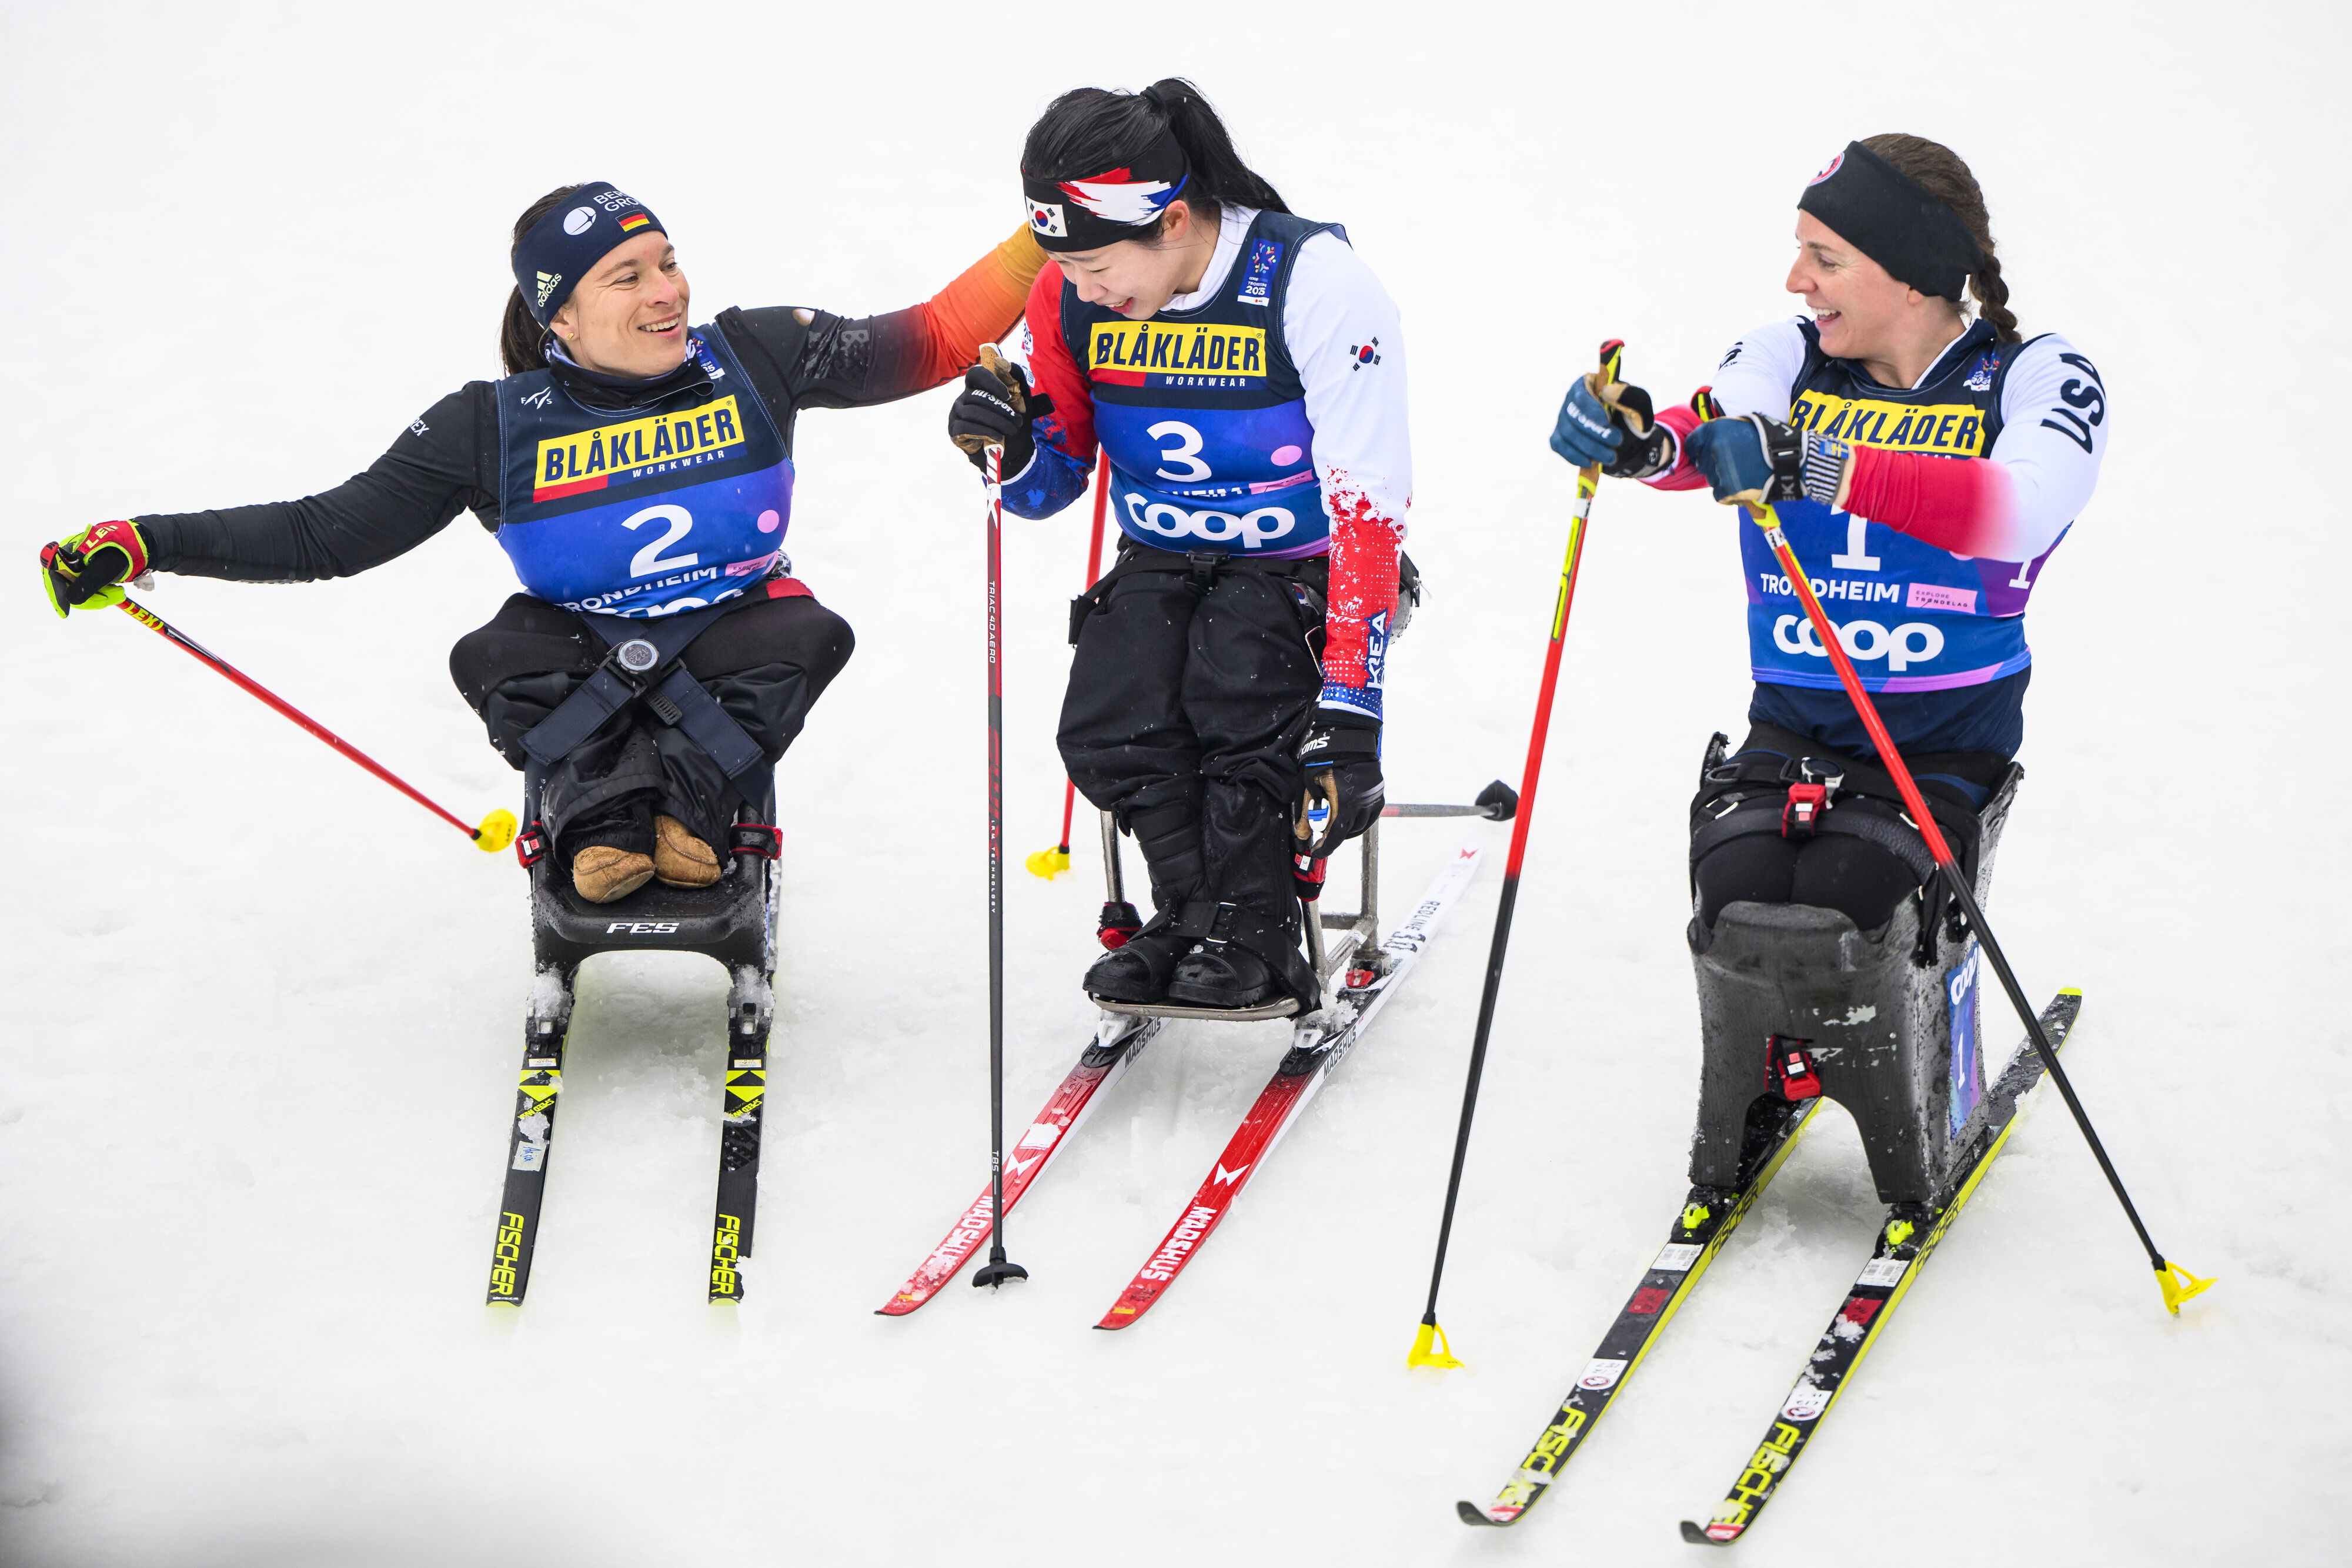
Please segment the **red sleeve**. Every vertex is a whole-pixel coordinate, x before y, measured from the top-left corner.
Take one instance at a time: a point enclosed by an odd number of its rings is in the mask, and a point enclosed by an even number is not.
[[[1052,400],[1054,412],[1047,419],[1044,436],[1084,467],[1090,469],[1097,455],[1090,384],[1071,357],[1060,324],[1061,298],[1068,284],[1058,267],[1047,265],[1040,270],[1029,290],[1025,312],[1031,382],[1036,391]]]
[[[1696,413],[1686,404],[1675,404],[1656,413],[1656,422],[1671,430],[1675,437],[1676,455],[1675,464],[1664,473],[1642,481],[1653,488],[1675,491],[1703,487],[1706,483],[1705,476],[1689,460],[1686,451],[1686,437],[1701,422]]]
[[[1985,458],[1958,458],[1862,446],[1854,448],[1843,509],[1895,528],[1935,547],[1969,557],[1996,556],[2014,532],[2009,526],[2012,494],[2008,476],[2000,465]]]
[[[980,345],[1000,340],[1019,318],[1022,299],[1044,267],[1045,256],[1025,224],[969,267],[919,308],[923,327],[919,385],[930,387],[959,376],[976,361]],[[1045,267],[1059,281],[1058,270]]]

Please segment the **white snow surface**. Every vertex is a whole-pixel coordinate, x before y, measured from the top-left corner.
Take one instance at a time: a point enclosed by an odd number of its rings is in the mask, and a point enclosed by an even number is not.
[[[1686,1563],[1675,1521],[1706,1518],[1783,1396],[1848,1282],[1877,1214],[1857,1140],[1832,1110],[1567,1478],[1508,1532],[1471,1531],[1648,1261],[1680,1199],[1696,1072],[1684,808],[1707,733],[1738,730],[1746,695],[1735,522],[1699,498],[1608,485],[1586,561],[1442,1316],[1469,1369],[1408,1374],[1496,886],[1487,872],[1410,988],[1166,1301],[1135,1330],[1088,1329],[1178,1211],[1272,1066],[1280,1027],[1173,1026],[1013,1218],[1012,1253],[1034,1278],[992,1300],[959,1286],[907,1322],[872,1316],[985,1176],[982,543],[971,471],[940,437],[944,394],[802,421],[792,552],[862,640],[782,770],[787,875],[758,1251],[740,1312],[703,1301],[726,975],[698,957],[599,959],[585,971],[529,1305],[480,1306],[531,967],[521,878],[123,617],[55,622],[31,580],[41,539],[136,512],[304,494],[363,465],[426,405],[492,371],[514,214],[562,181],[604,177],[645,196],[673,226],[707,319],[718,308],[807,302],[842,311],[922,298],[1017,222],[1022,132],[1055,92],[1195,76],[1303,213],[1342,220],[1399,302],[1413,342],[1419,495],[1412,546],[1432,596],[1390,666],[1390,774],[1405,799],[1517,779],[1571,490],[1544,445],[1562,387],[1609,334],[1663,400],[1706,380],[1722,344],[1783,306],[1791,202],[1852,136],[1899,128],[1939,137],[1972,162],[2028,329],[2063,329],[2100,364],[2116,410],[2098,497],[2049,571],[2034,610],[2030,773],[2000,859],[2000,935],[2035,994],[2086,989],[2068,1061],[2161,1245],[2221,1278],[2177,1320],[2048,1088],[1759,1529],[1745,1563],[2315,1563],[2338,1560],[2352,1333],[2341,1218],[2351,1076],[2344,1017],[2346,12],[2315,5],[1879,8],[9,5],[5,837],[16,891],[0,932],[0,1559],[41,1566]],[[471,521],[354,580],[280,590],[167,579],[155,608],[469,817],[514,801],[444,651],[510,591],[504,558]],[[1055,830],[1064,601],[1078,585],[1085,510],[1008,528],[1011,851]],[[1011,887],[1010,1125],[1017,1132],[1087,1037],[1095,862]],[[1387,895],[1406,904],[1465,830],[1393,825]]]

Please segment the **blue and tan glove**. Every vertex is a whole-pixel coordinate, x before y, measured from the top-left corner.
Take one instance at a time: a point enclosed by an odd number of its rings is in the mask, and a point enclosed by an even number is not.
[[[1603,474],[1618,477],[1648,478],[1673,465],[1676,455],[1672,432],[1654,421],[1653,400],[1643,388],[1622,382],[1601,382],[1599,373],[1588,373],[1570,385],[1549,441],[1553,451],[1578,467],[1598,465]]]
[[[1757,413],[1709,419],[1685,440],[1692,463],[1706,476],[1717,502],[1760,507],[1780,501],[1809,497],[1834,507],[1842,490],[1852,449],[1843,442],[1804,432]]]
[[[73,609],[111,607],[123,601],[122,585],[144,575],[149,568],[149,551],[141,531],[130,520],[111,520],[93,527],[63,540],[44,545],[39,551],[45,590],[58,617],[66,618]]]

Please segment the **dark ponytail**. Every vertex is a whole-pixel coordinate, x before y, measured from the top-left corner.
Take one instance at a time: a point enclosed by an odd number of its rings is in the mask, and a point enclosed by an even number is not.
[[[547,329],[531,315],[519,286],[511,289],[500,328],[499,349],[505,371],[511,375],[547,367],[544,348]],[[529,205],[514,224],[509,257],[531,228],[551,211],[587,187],[577,183],[552,190]]]
[[[1946,204],[1962,220],[1985,257],[1982,267],[1969,277],[1969,286],[1982,319],[1996,329],[1999,341],[2011,344],[2021,341],[2015,315],[2008,308],[2010,291],[2002,277],[1982,193],[1969,166],[1953,151],[1933,141],[1911,135],[1891,133],[1864,138],[1861,143]]]
[[[1021,163],[1024,173],[1045,179],[1080,179],[1121,166],[1146,154],[1164,130],[1171,133],[1184,152],[1192,172],[1181,197],[1204,221],[1213,225],[1228,204],[1286,213],[1290,210],[1272,185],[1242,161],[1222,120],[1192,82],[1171,77],[1156,82],[1137,94],[1085,87],[1059,96],[1033,126],[1024,142]],[[1159,226],[1133,236],[1147,242],[1159,236]]]

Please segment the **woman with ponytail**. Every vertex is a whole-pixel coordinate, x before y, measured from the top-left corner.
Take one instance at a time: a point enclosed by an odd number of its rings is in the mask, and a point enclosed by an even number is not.
[[[427,409],[371,468],[344,484],[299,501],[108,522],[42,549],[45,581],[57,612],[120,600],[120,584],[150,570],[250,581],[305,580],[355,574],[414,549],[469,507],[506,550],[524,590],[452,651],[452,676],[501,753],[521,769],[529,735],[604,663],[605,642],[583,615],[646,619],[712,612],[682,656],[685,668],[772,765],[798,734],[810,707],[851,653],[851,630],[793,577],[782,548],[792,507],[793,423],[800,409],[871,406],[951,380],[982,344],[1009,329],[1044,256],[1024,229],[1011,235],[924,305],[858,320],[806,308],[727,309],[706,326],[689,327],[689,287],[665,225],[642,202],[606,183],[563,185],[530,204],[515,225],[509,260],[516,281],[500,328],[503,380],[470,382]],[[583,897],[604,904],[653,880],[694,887],[714,883],[737,801],[731,777],[670,717],[630,701],[546,769],[541,824]]]
[[[1395,308],[1338,225],[1298,217],[1238,155],[1222,120],[1191,83],[1171,78],[1134,94],[1081,88],[1055,100],[1029,132],[1021,161],[1031,232],[1052,257],[1028,297],[1024,339],[1027,368],[974,369],[950,416],[950,436],[972,456],[1001,444],[1006,507],[1033,518],[1058,511],[1083,493],[1099,444],[1110,459],[1112,508],[1125,535],[1118,560],[1074,616],[1075,655],[1057,738],[1076,788],[1136,836],[1146,860],[1158,912],[1128,942],[1092,966],[1085,988],[1105,1002],[1234,1009],[1319,1005],[1319,982],[1302,955],[1293,855],[1321,857],[1378,815],[1382,668],[1398,621],[1400,554],[1411,483],[1402,346]]]
[[[1808,313],[1753,329],[1734,343],[1714,375],[1715,421],[1683,407],[1652,413],[1638,387],[1571,388],[1551,443],[1565,458],[1671,490],[1709,486],[1717,498],[1770,501],[1897,747],[1925,788],[1972,820],[2022,742],[2022,700],[2032,669],[2022,615],[2050,557],[2094,492],[2109,431],[2105,388],[2094,363],[2061,336],[2021,337],[1997,257],[1983,195],[1966,164],[1947,147],[1912,135],[1881,135],[1848,144],[1798,200],[1796,260],[1786,282]],[[1693,879],[1703,925],[1730,902],[1797,903],[1838,909],[1869,931],[1921,886],[1924,858],[1863,837],[1732,831],[1738,802],[1778,810],[1772,779],[1801,764],[1868,779],[1876,755],[1790,588],[1756,528],[1740,523],[1754,685],[1747,743],[1711,773],[1694,809]]]

